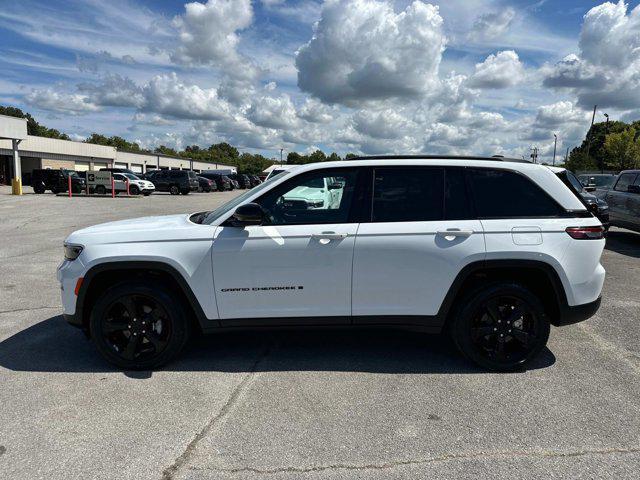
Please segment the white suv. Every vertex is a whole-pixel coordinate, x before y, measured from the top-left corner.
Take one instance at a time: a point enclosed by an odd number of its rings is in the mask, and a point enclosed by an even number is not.
[[[603,227],[582,202],[548,167],[517,160],[476,157],[401,157],[366,158],[293,167],[211,212],[137,219],[108,223],[73,232],[65,241],[65,260],[58,269],[65,318],[88,333],[102,355],[111,362],[126,369],[156,367],[176,356],[192,331],[213,332],[237,328],[283,326],[388,326],[410,328],[430,333],[449,332],[463,354],[487,369],[518,370],[538,355],[547,342],[550,325],[565,325],[587,319],[598,310],[605,272],[599,261],[605,244]],[[318,185],[332,192],[331,200],[320,203],[317,189],[307,185]]]

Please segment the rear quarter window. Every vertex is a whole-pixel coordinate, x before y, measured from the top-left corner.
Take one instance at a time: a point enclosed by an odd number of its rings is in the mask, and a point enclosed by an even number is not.
[[[628,186],[633,184],[636,178],[637,174],[633,173],[622,173],[619,177],[614,188],[615,191],[628,192]]]
[[[473,199],[477,214],[481,218],[543,217],[549,217],[561,215],[564,211],[561,206],[546,193],[542,188],[522,174],[513,171],[493,169],[469,169],[469,176],[473,194]]]

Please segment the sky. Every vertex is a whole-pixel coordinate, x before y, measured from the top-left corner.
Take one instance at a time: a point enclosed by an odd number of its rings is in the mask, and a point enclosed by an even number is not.
[[[612,120],[640,120],[640,8],[637,1],[537,0],[212,0],[188,3],[170,0],[72,0],[66,1],[0,0],[0,104],[22,108],[48,127],[57,128],[79,141],[94,132],[124,137],[150,149],[162,144],[179,149],[194,143],[205,147],[225,140],[242,150],[277,157],[280,151],[310,152],[318,148],[328,152],[370,154],[455,154],[529,156],[533,147],[538,147],[541,161],[551,161],[556,134],[558,157],[581,142],[590,124],[594,104],[598,105],[595,121],[603,121],[606,112]]]

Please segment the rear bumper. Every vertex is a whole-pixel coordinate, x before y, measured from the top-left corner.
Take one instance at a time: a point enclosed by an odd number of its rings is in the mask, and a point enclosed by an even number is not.
[[[592,317],[599,309],[601,302],[601,297],[598,297],[595,301],[580,305],[572,306],[565,305],[561,310],[559,319],[553,324],[556,326],[564,326],[573,324],[584,321]]]

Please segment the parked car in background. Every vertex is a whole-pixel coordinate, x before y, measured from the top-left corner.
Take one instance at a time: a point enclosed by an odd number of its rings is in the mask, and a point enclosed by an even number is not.
[[[615,181],[617,176],[613,174],[582,174],[577,177],[585,187],[586,191],[591,192],[605,191],[611,188],[611,187]]]
[[[609,207],[607,202],[593,194],[589,191],[574,173],[569,170],[559,167],[549,167],[571,190],[575,192],[588,208],[601,222],[606,230],[608,230],[610,225],[610,220]]]
[[[78,175],[75,171],[60,169],[61,170],[47,169],[34,169],[31,175],[31,185],[35,194],[41,194],[48,190],[55,194],[64,192],[68,192],[69,186],[69,176],[73,185],[71,185],[72,193],[81,193],[86,187],[86,181]]]
[[[251,186],[252,188],[257,186],[261,184],[262,182],[258,175],[249,175],[251,182]]]
[[[129,192],[132,196],[142,194],[146,197],[155,191],[155,185],[150,181],[141,179],[136,175],[129,173],[112,173],[115,182],[120,182],[125,185],[124,191],[126,191],[126,183],[128,180],[129,186]]]
[[[207,193],[217,190],[217,186],[214,180],[209,179],[202,176],[198,176],[199,187],[199,191]]]
[[[210,179],[216,182],[217,188],[218,191],[222,191],[233,190],[235,187],[231,180],[228,176],[222,174],[216,173],[206,172],[202,172],[200,176]]]
[[[251,181],[247,175],[241,174],[234,173],[227,175],[230,179],[238,184],[238,188],[242,189],[246,189],[251,188]]]
[[[640,170],[628,170],[620,172],[612,187],[606,190],[601,193],[603,200],[606,201],[610,208],[610,224],[614,226],[625,228],[640,232]]]
[[[165,192],[169,192],[173,195],[181,194],[186,195],[192,192],[198,191],[199,187],[199,183],[195,172],[187,170],[158,170],[149,177],[149,180],[154,184],[156,191]]]

